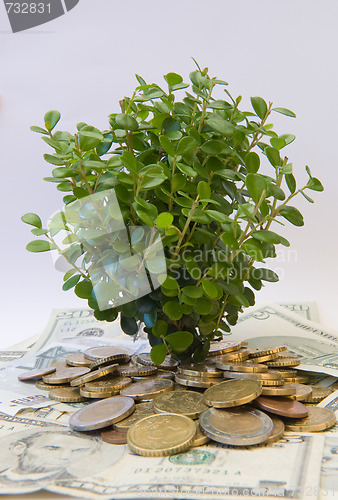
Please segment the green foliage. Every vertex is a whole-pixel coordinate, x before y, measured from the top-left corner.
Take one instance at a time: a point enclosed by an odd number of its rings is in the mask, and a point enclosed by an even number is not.
[[[171,72],[164,75],[164,85],[148,84],[136,74],[138,84],[133,95],[120,101],[120,109],[109,115],[109,126],[104,131],[80,121],[75,133],[55,130],[61,116],[57,110],[45,114],[43,126],[32,126],[31,130],[40,134],[51,150],[43,156],[51,169],[46,181],[55,183],[58,190],[64,193],[65,211],[54,215],[47,228],[43,228],[39,216],[33,213],[22,215],[23,223],[33,226],[32,235],[47,238],[28,242],[27,249],[32,252],[57,251],[65,257],[71,268],[64,276],[63,290],[74,289],[75,294],[87,301],[97,319],[113,322],[119,314],[121,327],[126,334],[136,336],[142,323],[152,345],[151,359],[160,365],[169,352],[179,358],[201,360],[207,355],[210,341],[229,331],[244,308],[254,304],[256,291],[266,282],[278,282],[277,273],[265,267],[266,259],[274,259],[277,245],[289,246],[287,238],[269,228],[276,222],[303,226],[303,216],[291,202],[299,193],[312,203],[307,191],[323,191],[322,183],[306,168],[309,180],[299,189],[292,167],[284,151],[295,138],[293,134],[276,132],[269,120],[273,111],[292,118],[296,115],[287,108],[274,107],[261,97],[251,97],[252,109],[240,110],[241,97],[232,98],[225,81],[209,77],[207,69],[197,68],[190,75],[190,88],[180,75]],[[114,302],[126,285],[137,293],[139,285],[130,279],[92,282],[90,272],[105,265],[114,277],[117,268],[136,274],[142,253],[147,245],[151,248],[155,233],[163,243],[167,275],[161,267],[161,260],[150,253],[145,261],[147,273],[163,274],[162,286],[137,299],[131,294],[130,301],[120,306]],[[123,220],[117,221],[116,210],[102,207],[95,227],[90,226],[94,208],[85,198],[110,189],[114,189]],[[124,239],[116,232],[102,237],[101,225],[123,223],[128,229]],[[62,249],[56,243],[54,238],[62,230]],[[263,173],[261,165],[271,169],[269,174]],[[80,203],[78,210],[72,209],[74,203]],[[135,251],[130,255],[130,244]],[[176,92],[181,91],[181,100]]]

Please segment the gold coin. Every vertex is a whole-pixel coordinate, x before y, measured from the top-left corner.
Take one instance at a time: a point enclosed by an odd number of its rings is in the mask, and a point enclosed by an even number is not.
[[[123,348],[111,346],[99,346],[97,347],[93,347],[86,350],[84,352],[85,357],[91,360],[96,361],[100,360],[100,359],[109,357],[110,358],[117,359],[115,360],[128,356],[130,356],[134,353],[131,350]]]
[[[289,419],[285,420],[286,429],[291,431],[300,432],[318,432],[326,430],[334,426],[336,422],[336,418],[335,413],[331,410],[327,408],[323,408],[316,406],[307,406],[308,412],[308,416],[304,418],[300,419]]]
[[[133,424],[129,429],[127,435],[127,440],[129,448],[135,453],[145,456],[166,456],[176,454],[184,451],[188,449],[193,441],[196,433],[196,426],[193,420],[186,416],[170,413],[163,413],[149,416]]]
[[[53,387],[51,384],[47,384],[44,382],[40,380],[39,380],[35,382],[35,387],[40,390],[46,391],[50,391]],[[67,388],[70,386],[68,385],[57,385],[57,388]]]
[[[291,385],[293,384],[285,384],[281,386],[267,386],[263,387],[262,394],[264,396],[292,396],[296,394],[296,388]]]
[[[286,369],[280,368],[274,368],[272,372],[279,373],[282,378],[285,379],[289,379],[293,377],[297,377],[299,372],[296,370],[290,369],[284,368]],[[268,369],[269,371],[271,370],[269,369]]]
[[[130,377],[116,376],[117,377],[107,375],[106,377],[99,380],[90,381],[85,384],[85,389],[89,391],[101,392],[112,391],[116,392],[121,390],[121,389],[130,385],[132,381]]]
[[[209,442],[210,440],[210,438],[203,433],[200,427],[199,422],[200,421],[195,421],[196,425],[196,433],[194,439],[194,440],[191,445],[191,447],[196,447],[201,446]]]
[[[274,360],[277,360],[278,356],[278,354],[270,354],[262,356],[257,356],[251,359],[254,359],[256,363],[260,363],[271,362]]]
[[[232,371],[248,373],[257,372],[261,373],[268,372],[268,368],[265,365],[249,361],[242,361],[244,362],[220,363],[216,363],[216,368],[219,368],[221,370],[228,371]]]
[[[67,356],[66,360],[66,364],[70,366],[82,366],[90,368],[92,363],[92,362],[85,357],[84,354],[79,352],[80,353],[74,353]]]
[[[220,383],[206,390],[203,398],[205,403],[216,408],[228,408],[245,404],[257,398],[262,392],[262,387],[260,382],[252,380],[229,380]]]
[[[285,383],[294,383],[303,384],[308,382],[309,378],[306,376],[296,376],[294,377],[285,377],[284,379]]]
[[[137,367],[141,367],[145,366],[144,364],[140,363],[137,359],[137,355],[135,354],[131,356],[130,361],[133,366]]]
[[[176,370],[177,366],[178,366],[178,362],[170,357],[171,356],[166,356],[165,360],[159,365],[155,365],[155,363],[151,360],[150,353],[141,353],[136,355],[136,358],[137,362],[143,365],[150,366],[157,366],[158,369],[171,370]]]
[[[122,366],[117,370],[118,374],[118,375],[130,377],[143,377],[155,375],[157,372],[157,367],[148,366],[144,366],[138,367],[130,366],[122,367]]]
[[[80,377],[75,378],[71,382],[71,386],[79,386],[84,385],[89,382],[103,377],[117,370],[117,369],[119,365],[118,364],[114,364],[94,371]]]
[[[56,387],[49,391],[48,397],[51,399],[61,402],[79,402],[84,401],[84,397],[81,396],[79,390],[76,388],[68,387],[62,388]]]
[[[91,391],[87,389],[86,390],[86,386],[81,386],[79,389],[80,395],[86,398],[95,399],[99,399],[110,398],[115,395],[119,394],[119,391],[110,390],[108,389],[105,391],[99,391],[101,392],[95,391]]]
[[[299,359],[291,358],[281,358],[272,361],[268,361],[266,364],[270,367],[277,367],[288,366],[292,367],[300,365],[300,361]]]
[[[104,358],[97,359],[96,361],[92,361],[91,368],[93,370],[98,368],[102,368],[108,365],[110,365],[114,363],[123,364],[128,363],[130,360],[130,356],[126,354],[115,354],[117,355],[108,356]]]
[[[116,431],[122,432],[126,432],[132,424],[148,416],[156,414],[152,400],[151,402],[139,403],[135,405],[135,411],[131,415],[124,419],[112,425]]]
[[[50,368],[35,369],[27,371],[21,374],[18,378],[19,381],[30,381],[40,379],[44,376],[48,375],[56,371],[56,367],[48,367]]]
[[[239,349],[239,350],[220,355],[207,357],[205,361],[211,361],[215,363],[218,362],[223,363],[221,362],[227,363],[233,361],[244,361],[248,359],[249,359],[250,350],[245,348],[244,348]]]
[[[175,377],[175,382],[184,386],[202,388],[208,388],[214,385],[219,383],[223,379],[215,378],[210,378],[194,377],[177,373]]]
[[[281,439],[282,438],[285,431],[285,426],[283,421],[274,415],[271,414],[269,415],[273,423],[273,428],[269,437],[266,444],[270,444],[275,442]]]
[[[48,384],[55,385],[64,384],[69,382],[77,378],[77,377],[82,376],[90,372],[90,369],[86,367],[69,367],[65,368],[57,368],[55,372],[49,375],[43,376],[43,381]]]
[[[279,353],[279,358],[292,358],[299,359],[297,354],[290,352],[286,350],[286,351]]]
[[[267,441],[272,432],[273,426],[271,418],[260,410],[242,406],[242,407],[223,409],[210,408],[201,414],[199,421],[200,425],[203,432],[207,435],[214,441],[234,446],[247,446],[260,444]]]
[[[127,396],[132,398],[136,401],[144,401],[152,399],[156,396],[164,392],[168,392],[173,390],[174,385],[173,381],[165,379],[153,379],[155,380],[137,382],[132,384],[127,387],[123,388],[119,393],[123,396]]]
[[[241,342],[233,341],[226,341],[222,341],[211,342],[210,344],[209,353],[209,356],[215,356],[223,354],[230,352],[235,351],[241,348]]]
[[[307,399],[311,396],[312,392],[312,388],[309,386],[303,384],[291,383],[290,384],[286,384],[286,385],[295,389],[295,394],[291,395],[290,396],[291,399],[298,401],[307,401]]]
[[[191,418],[196,418],[204,411],[208,408],[203,401],[203,394],[192,391],[186,390],[184,391],[173,391],[169,393],[165,393],[155,397],[153,403],[156,413],[175,413],[187,416]]]
[[[312,385],[308,386],[312,388],[312,392],[308,399],[306,401],[307,405],[309,403],[318,403],[324,399],[332,393],[332,392],[331,388],[321,387]]]
[[[219,378],[223,377],[223,373],[215,367],[215,363],[182,363],[178,368],[178,372],[188,376],[208,378]]]
[[[280,346],[276,347],[268,349],[258,349],[254,351],[251,351],[250,357],[255,357],[265,356],[267,355],[279,353],[287,350],[287,347],[285,346]]]
[[[224,378],[229,379],[245,379],[256,380],[260,381],[262,385],[284,385],[284,380],[277,374],[271,372],[265,373],[250,373],[232,372],[224,371]]]
[[[130,398],[118,396],[113,397],[94,402],[85,406],[70,416],[69,425],[73,430],[82,431],[87,431],[99,429],[110,426],[114,423],[127,417],[134,411],[135,406],[135,402]]]

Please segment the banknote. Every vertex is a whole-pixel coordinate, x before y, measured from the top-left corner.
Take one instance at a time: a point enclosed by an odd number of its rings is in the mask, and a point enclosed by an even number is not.
[[[124,445],[112,445],[102,442],[99,432],[77,433],[61,425],[46,421],[16,417],[0,414],[0,494],[29,493],[43,489],[60,494],[75,496],[86,499],[136,499],[140,498],[213,499],[218,498],[225,499],[231,496],[241,498],[253,496],[257,498],[316,499],[318,495],[320,468],[323,451],[323,438],[319,435],[288,433],[284,439],[272,445],[241,449],[214,443],[169,457],[142,457],[135,455]]]
[[[247,340],[249,347],[272,347],[278,345],[286,345],[290,351],[298,355],[301,362],[300,369],[318,373],[323,373],[338,378],[338,333],[319,324],[298,315],[274,303],[266,303],[253,306],[240,316],[237,325],[233,327],[231,333],[226,337],[241,340]]]
[[[277,304],[283,307],[290,311],[302,316],[309,320],[319,323],[319,315],[318,308],[316,302],[311,301],[307,302],[281,302]]]

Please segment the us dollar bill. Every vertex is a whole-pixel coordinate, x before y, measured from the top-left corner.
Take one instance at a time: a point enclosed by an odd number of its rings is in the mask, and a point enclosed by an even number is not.
[[[249,347],[272,347],[278,345],[286,345],[288,350],[298,355],[301,362],[300,369],[318,373],[323,373],[338,378],[338,333],[319,324],[298,315],[274,303],[263,303],[251,308],[240,316],[237,325],[232,328],[232,332],[226,337],[238,340],[247,340]]]
[[[0,444],[2,452],[0,458],[0,494],[30,493],[43,489],[53,492],[93,500],[153,498],[202,499],[213,500],[217,498],[225,499],[230,496],[241,498],[271,498],[302,499],[318,497],[321,460],[323,453],[323,438],[319,435],[288,433],[283,440],[272,445],[241,449],[219,444],[206,445],[171,457],[140,457],[130,452],[127,446],[110,445],[102,442],[99,432],[77,433],[64,426],[50,422],[0,414]]]

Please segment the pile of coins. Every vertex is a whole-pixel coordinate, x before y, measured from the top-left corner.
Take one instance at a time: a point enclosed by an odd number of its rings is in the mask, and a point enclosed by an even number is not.
[[[294,369],[300,364],[300,360],[283,346],[266,349],[249,349],[244,343],[232,341],[212,342],[208,356],[203,363],[179,363],[168,356],[160,366],[153,364],[149,353],[134,354],[126,349],[108,346],[91,348],[81,353],[73,354],[46,370],[34,370],[21,375],[18,380],[27,381],[36,380],[36,388],[47,390],[51,399],[64,402],[91,402],[73,414],[69,421],[70,427],[77,431],[101,430],[102,440],[114,444],[128,444],[132,451],[143,456],[162,456],[175,454],[206,443],[210,440],[233,446],[251,446],[274,442],[281,439],[285,430],[300,432],[315,432],[327,430],[335,425],[336,417],[332,410],[314,405],[330,394],[330,389],[308,385],[308,376]]]

